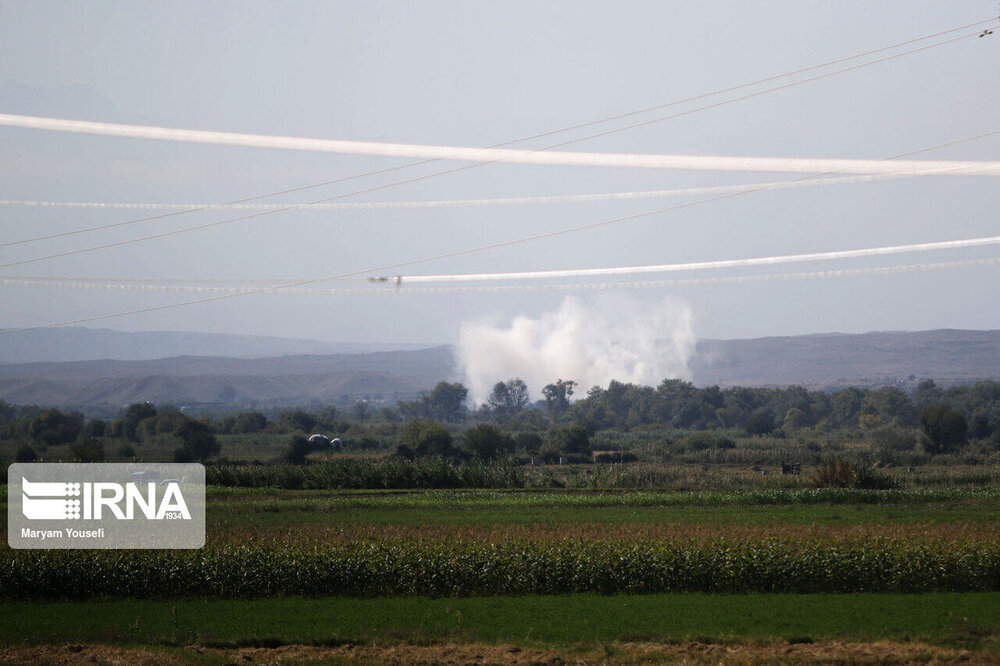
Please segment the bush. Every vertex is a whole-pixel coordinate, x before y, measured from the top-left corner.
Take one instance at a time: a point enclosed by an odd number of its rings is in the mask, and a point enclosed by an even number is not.
[[[38,459],[38,455],[34,448],[26,444],[18,448],[15,457],[15,462],[22,463],[30,463],[34,462]]]
[[[966,440],[967,424],[963,414],[945,404],[933,404],[924,408],[920,415],[920,423],[924,433],[928,437],[924,443],[927,453],[934,455],[948,452],[964,444]]]
[[[901,484],[897,479],[884,472],[876,469],[869,464],[858,462],[850,463],[843,459],[834,457],[820,462],[811,480],[813,486],[817,488],[852,488],[866,490],[891,490],[900,488]]]
[[[208,458],[219,453],[221,448],[209,426],[198,421],[186,420],[176,431],[176,435],[181,438],[183,454],[189,461],[198,461],[202,462]]]
[[[852,465],[843,459],[834,457],[826,459],[820,462],[810,480],[812,485],[817,488],[847,488],[852,486],[856,475]]]
[[[917,433],[910,429],[898,428],[888,426],[884,426],[874,429],[869,435],[869,440],[877,447],[885,450],[894,451],[912,451],[916,445],[917,439]]]
[[[577,424],[560,428],[549,433],[549,441],[556,450],[568,453],[587,453],[591,452],[590,437],[584,425]]]
[[[410,448],[416,457],[431,457],[435,456],[452,457],[458,452],[453,447],[451,434],[445,426],[435,420],[416,420],[408,423],[400,429],[399,439],[401,444]]]
[[[465,451],[483,460],[492,460],[501,456],[508,455],[514,451],[515,442],[510,434],[491,424],[479,424],[465,431],[462,436],[464,443]]]
[[[311,452],[312,447],[309,441],[303,436],[294,436],[291,440],[288,448],[282,457],[285,462],[296,465],[301,465],[305,463],[307,455]]]
[[[777,427],[774,414],[770,409],[765,408],[761,408],[754,411],[749,420],[746,427],[747,433],[751,435],[764,435],[772,433]]]

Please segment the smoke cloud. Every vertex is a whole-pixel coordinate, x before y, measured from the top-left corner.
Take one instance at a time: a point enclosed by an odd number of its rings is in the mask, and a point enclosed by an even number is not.
[[[559,379],[577,381],[579,396],[594,385],[606,386],[612,379],[655,386],[665,378],[691,378],[688,363],[694,350],[695,341],[691,308],[686,302],[671,297],[658,303],[645,303],[617,296],[586,303],[575,297],[567,297],[558,308],[539,317],[517,316],[507,326],[485,321],[464,321],[459,330],[458,361],[472,400],[478,403],[484,401],[496,382],[519,376],[528,384],[532,399],[539,399],[542,387]]]

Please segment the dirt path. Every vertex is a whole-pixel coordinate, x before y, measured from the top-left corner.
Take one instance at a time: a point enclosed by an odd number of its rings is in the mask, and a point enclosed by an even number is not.
[[[96,645],[71,645],[0,649],[0,664],[50,664],[54,665],[109,664],[128,666],[157,666],[163,664],[286,664],[309,663],[368,664],[497,664],[501,665],[683,663],[688,664],[773,664],[778,663],[821,664],[984,664],[997,663],[1000,655],[941,648],[924,644],[881,641],[868,643],[823,642],[796,644],[777,643],[756,645],[687,643],[671,644],[643,643],[622,643],[601,647],[569,651],[541,648],[521,648],[509,645],[461,644],[372,646],[368,645],[346,645],[334,647],[320,647],[293,645],[271,648],[216,649],[191,646],[183,648],[124,648]]]

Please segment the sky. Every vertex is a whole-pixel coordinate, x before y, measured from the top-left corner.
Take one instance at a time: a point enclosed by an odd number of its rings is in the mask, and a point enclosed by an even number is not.
[[[876,2],[797,0],[689,2],[372,2],[33,2],[0,4],[0,113],[287,136],[461,146],[486,146],[699,95],[997,16],[995,0],[880,0]],[[519,245],[415,264],[406,274],[527,271],[689,262],[826,251],[997,235],[1000,194],[996,177],[929,177],[757,192]],[[880,159],[1000,129],[1000,32],[967,39],[782,90],[567,146],[564,151]],[[0,268],[0,277],[295,281],[355,272],[372,277],[384,266],[640,213],[694,200],[689,196],[641,200],[413,209],[289,211],[136,243]],[[164,203],[223,203],[407,164],[410,160],[137,140],[0,127],[0,198],[7,200]],[[840,277],[573,291],[579,312],[620,299],[636,319],[666,300],[683,310],[698,338],[738,338],[830,332],[948,328],[1000,329],[1000,263],[940,270]],[[565,291],[402,293],[376,284],[379,293],[307,295],[258,294],[99,320],[86,324],[129,331],[166,330],[242,333],[351,342],[456,343],[464,326],[505,326],[520,316],[539,321],[566,306]],[[671,189],[783,180],[801,175],[489,164],[342,199],[371,202],[513,197]],[[205,293],[78,289],[0,284],[0,327],[31,327],[204,299]],[[0,249],[2,265],[235,217],[232,211],[203,211]],[[144,211],[0,206],[0,243],[137,219]],[[995,258],[996,246],[904,256],[799,264],[770,272],[816,271]],[[268,202],[305,202],[381,186],[465,164],[437,162],[273,197]],[[920,154],[920,159],[1000,160],[1000,135]],[[692,104],[514,145],[528,150],[700,105]],[[652,277],[717,277],[768,273],[733,269]]]

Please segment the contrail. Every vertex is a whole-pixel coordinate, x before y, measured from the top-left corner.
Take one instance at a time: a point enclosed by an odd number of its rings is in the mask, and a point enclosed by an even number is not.
[[[849,259],[866,257],[1000,245],[1000,236],[976,238],[856,249],[737,259],[621,267],[538,271],[400,276],[369,278],[374,282],[390,282],[396,284],[522,280],[609,276],[765,266],[814,261]]]
[[[530,291],[564,291],[626,289],[660,287],[738,284],[752,282],[786,281],[836,278],[869,275],[884,275],[1000,264],[1000,256],[987,258],[942,262],[830,270],[689,278],[658,280],[494,285],[425,287],[401,287],[397,289],[350,288],[295,288],[264,292],[270,295],[371,295],[465,293],[496,293]],[[0,277],[0,284],[15,286],[94,290],[239,294],[255,291],[251,286],[234,286],[203,284],[186,284],[182,281],[109,278],[48,278],[21,276]],[[230,283],[267,283],[275,280],[231,280]],[[204,280],[201,282],[227,282],[224,280]]]
[[[916,175],[928,171],[939,171],[946,175],[989,176],[1000,175],[1000,161],[892,161],[861,159],[794,158],[574,152],[550,152],[515,149],[409,144],[277,136],[145,126],[7,114],[0,114],[0,126],[166,141],[386,157],[449,160],[471,162],[495,162],[533,165],[784,173],[817,173],[830,172],[865,175]]]

